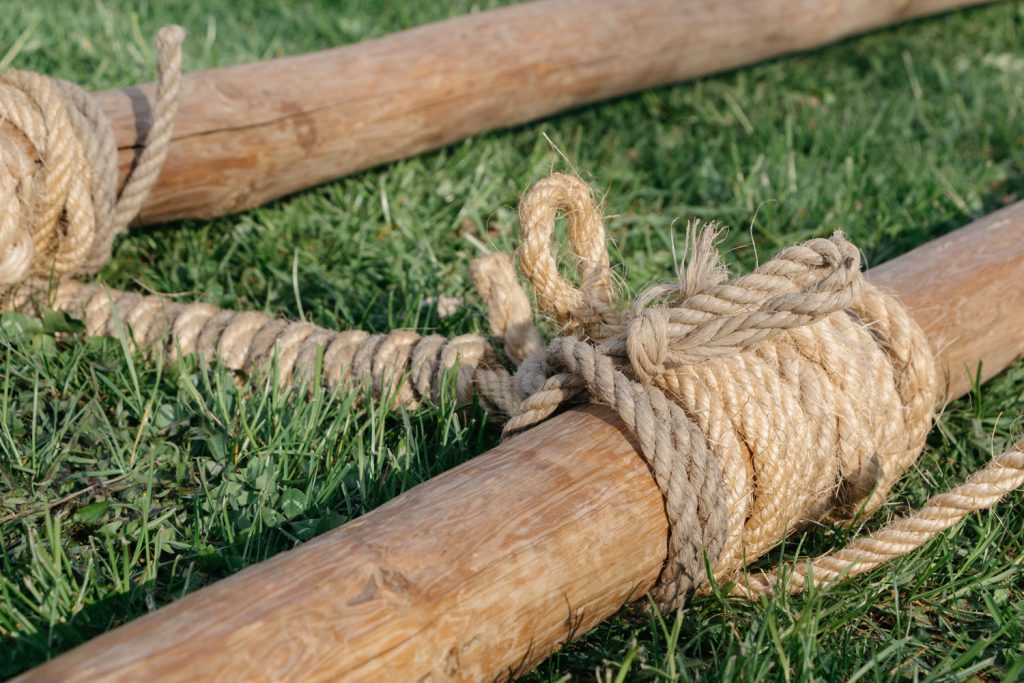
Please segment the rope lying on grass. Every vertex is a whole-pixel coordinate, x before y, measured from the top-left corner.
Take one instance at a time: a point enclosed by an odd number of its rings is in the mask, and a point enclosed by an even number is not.
[[[825,584],[867,572],[890,560],[909,553],[923,545],[937,534],[952,527],[971,512],[990,508],[1008,493],[1024,484],[1024,441],[1017,443],[1008,451],[996,456],[982,469],[971,474],[965,483],[930,499],[922,509],[909,516],[895,519],[881,529],[866,536],[856,538],[846,547],[806,562],[794,563],[781,581],[779,570],[749,575],[736,584],[736,593],[752,595],[770,593],[777,584],[792,593],[802,591],[811,580]]]
[[[497,363],[486,341],[478,335],[464,335],[450,339],[436,335],[422,336],[409,330],[396,330],[386,334],[371,334],[357,330],[336,332],[305,322],[289,322],[252,311],[233,311],[202,303],[178,303],[161,296],[118,291],[104,286],[70,281],[57,286],[47,301],[39,303],[67,312],[84,323],[89,336],[127,336],[136,348],[174,358],[195,353],[208,363],[216,361],[249,378],[272,366],[276,370],[278,383],[305,382],[317,378],[327,389],[349,384],[364,387],[375,400],[388,399],[392,406],[415,407],[424,399],[441,400],[446,373],[454,370],[455,401],[466,402],[473,398],[473,375],[479,365]]]
[[[813,519],[848,519],[859,510],[873,510],[921,452],[937,394],[934,360],[921,330],[897,301],[868,284],[861,275],[859,253],[840,233],[785,250],[750,274],[728,281],[715,245],[716,229],[690,226],[687,259],[675,283],[650,287],[628,306],[616,306],[603,223],[586,183],[558,173],[538,183],[522,201],[520,269],[535,288],[539,311],[557,321],[562,333],[545,348],[509,255],[493,253],[472,265],[473,282],[489,306],[491,331],[519,369],[509,374],[483,338],[471,334],[450,340],[403,330],[373,336],[361,331],[333,332],[308,323],[291,323],[256,312],[237,312],[79,283],[69,278],[96,271],[109,257],[112,240],[135,216],[159,173],[170,140],[180,80],[182,30],[171,26],[158,34],[159,80],[153,127],[120,196],[115,191],[117,160],[109,125],[84,90],[17,71],[0,78],[0,293],[6,306],[34,310],[52,306],[82,319],[90,335],[127,336],[138,349],[175,355],[196,354],[249,376],[274,368],[279,382],[318,380],[328,387],[357,386],[393,407],[447,399],[444,377],[453,372],[455,401],[468,401],[475,392],[491,415],[506,417],[506,436],[544,420],[569,401],[594,401],[612,406],[634,434],[662,493],[670,523],[669,555],[654,594],[663,608],[675,608],[706,581],[705,556],[717,581],[738,579],[743,566],[777,544],[787,532]],[[811,577],[830,580],[861,572],[914,549],[973,510],[986,508],[1024,481],[1024,455],[1017,449],[997,457],[960,487],[932,499],[924,509],[838,551],[793,567],[785,588],[799,591]],[[558,213],[565,212],[580,284],[572,286],[560,274],[550,245]],[[782,580],[776,572],[737,580],[736,592],[749,595],[770,591]]]

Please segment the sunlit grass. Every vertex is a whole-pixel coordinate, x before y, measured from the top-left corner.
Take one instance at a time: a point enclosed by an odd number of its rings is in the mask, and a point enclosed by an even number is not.
[[[468,290],[468,264],[480,245],[514,246],[516,200],[529,184],[552,170],[577,170],[602,193],[619,273],[630,289],[671,276],[673,224],[694,215],[733,226],[726,243],[733,266],[744,269],[784,245],[842,226],[875,264],[1021,197],[1024,154],[1024,4],[1004,3],[893,29],[816,52],[582,109],[514,130],[485,134],[441,151],[346,178],[238,216],[137,230],[120,241],[101,278],[112,285],[307,319],[336,329],[409,327],[448,334],[485,330],[480,304]],[[119,340],[84,339],[67,320],[30,321],[7,314],[0,328],[0,674],[12,675],[197,588],[332,528],[497,443],[479,408],[430,407],[390,416],[351,396],[256,385],[238,387],[227,371],[205,371],[193,360],[169,363],[131,354]],[[913,555],[831,592],[748,603],[714,596],[696,599],[682,616],[637,623],[618,617],[553,656],[529,675],[534,679],[649,678],[887,680],[893,677],[1010,680],[1024,676],[1024,498],[1017,493],[990,514],[975,516]],[[0,65],[35,69],[100,89],[153,78],[151,38],[158,26],[173,21],[188,27],[187,68],[194,69],[325,48],[482,7],[464,2],[48,2],[5,5],[0,30]],[[963,478],[1018,433],[1024,367],[1020,364],[946,409],[925,455],[878,517],[899,513]],[[809,553],[842,542],[851,532],[829,527],[795,540]],[[443,321],[425,301],[440,294],[462,297],[467,305]]]

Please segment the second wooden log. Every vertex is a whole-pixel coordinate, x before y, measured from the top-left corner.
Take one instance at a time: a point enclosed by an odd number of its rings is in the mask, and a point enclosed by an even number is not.
[[[189,217],[207,218],[247,209],[267,201],[360,170],[435,149],[484,131],[516,125],[585,104],[816,47],[862,32],[986,0],[602,0],[544,0],[454,18],[333,50],[187,74],[184,80],[173,142],[159,181],[142,210],[141,222],[150,223]],[[96,93],[99,103],[111,119],[120,150],[122,177],[131,165],[149,127],[152,85]]]

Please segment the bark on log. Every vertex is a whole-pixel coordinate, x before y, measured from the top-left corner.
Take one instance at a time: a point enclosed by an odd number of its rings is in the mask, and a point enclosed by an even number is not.
[[[160,180],[141,212],[144,223],[191,217],[206,218],[247,209],[267,201],[363,169],[444,146],[480,132],[519,124],[588,103],[724,70],[824,44],[887,25],[989,0],[565,0],[549,0],[518,5],[430,24],[377,39],[322,52],[189,74],[184,80],[174,140]],[[122,176],[126,172],[149,125],[152,85],[96,93],[102,108],[111,118],[120,150]]]
[[[363,680],[488,680],[524,670],[570,639],[585,632],[653,585],[665,556],[667,527],[660,494],[630,439],[608,408],[573,409],[442,475],[420,485],[357,520],[104,635],[24,675],[24,681]],[[871,280],[900,294],[937,349],[953,397],[968,391],[977,363],[983,361],[987,378],[1024,351],[1024,205],[1022,201],[870,271]]]

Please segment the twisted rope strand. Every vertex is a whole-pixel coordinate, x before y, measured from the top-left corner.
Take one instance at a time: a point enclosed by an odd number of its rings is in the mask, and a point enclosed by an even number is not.
[[[399,330],[386,335],[372,335],[359,331],[336,333],[305,323],[290,323],[255,312],[231,312],[206,304],[179,304],[158,296],[144,296],[76,282],[67,278],[97,271],[109,259],[113,240],[138,213],[157,180],[169,150],[181,86],[183,28],[168,25],[157,33],[158,80],[150,127],[140,153],[119,194],[117,150],[110,122],[91,96],[77,85],[25,71],[11,71],[0,76],[0,202],[0,297],[5,305],[33,310],[49,304],[83,320],[90,335],[126,336],[134,346],[174,356],[194,353],[248,375],[257,374],[276,357],[279,382],[307,381],[322,356],[322,381],[329,387],[348,383],[364,389],[377,401],[389,397],[393,405],[415,406],[425,398],[439,399],[445,372],[456,368],[455,394],[460,403],[470,400],[475,370],[496,387],[505,380],[485,341],[471,334],[449,340]],[[57,282],[48,302],[38,301],[53,275]],[[500,406],[486,404],[496,414]]]
[[[158,83],[152,121],[143,149],[118,198],[114,213],[113,223],[118,231],[123,230],[137,215],[157,180],[168,152],[173,133],[173,124],[177,113],[181,82],[182,62],[181,45],[185,37],[185,30],[178,26],[168,26],[159,31],[156,38],[156,45],[158,53]]]
[[[451,371],[455,377],[455,400],[463,404],[472,400],[475,374],[492,374],[497,366],[487,341],[476,335],[464,335],[449,339],[434,335],[423,336],[408,330],[395,330],[387,334],[371,334],[361,331],[334,332],[306,322],[289,322],[251,311],[237,312],[202,303],[176,303],[156,294],[148,296],[69,281],[60,285],[54,293],[53,306],[83,321],[89,336],[126,337],[134,349],[173,358],[195,354],[208,363],[217,361],[247,377],[259,376],[272,367],[276,368],[276,381],[281,384],[310,382],[319,363],[321,384],[328,388],[345,386],[364,391],[375,400],[390,399],[389,407],[415,407],[425,400],[436,402],[443,398],[444,378]]]

